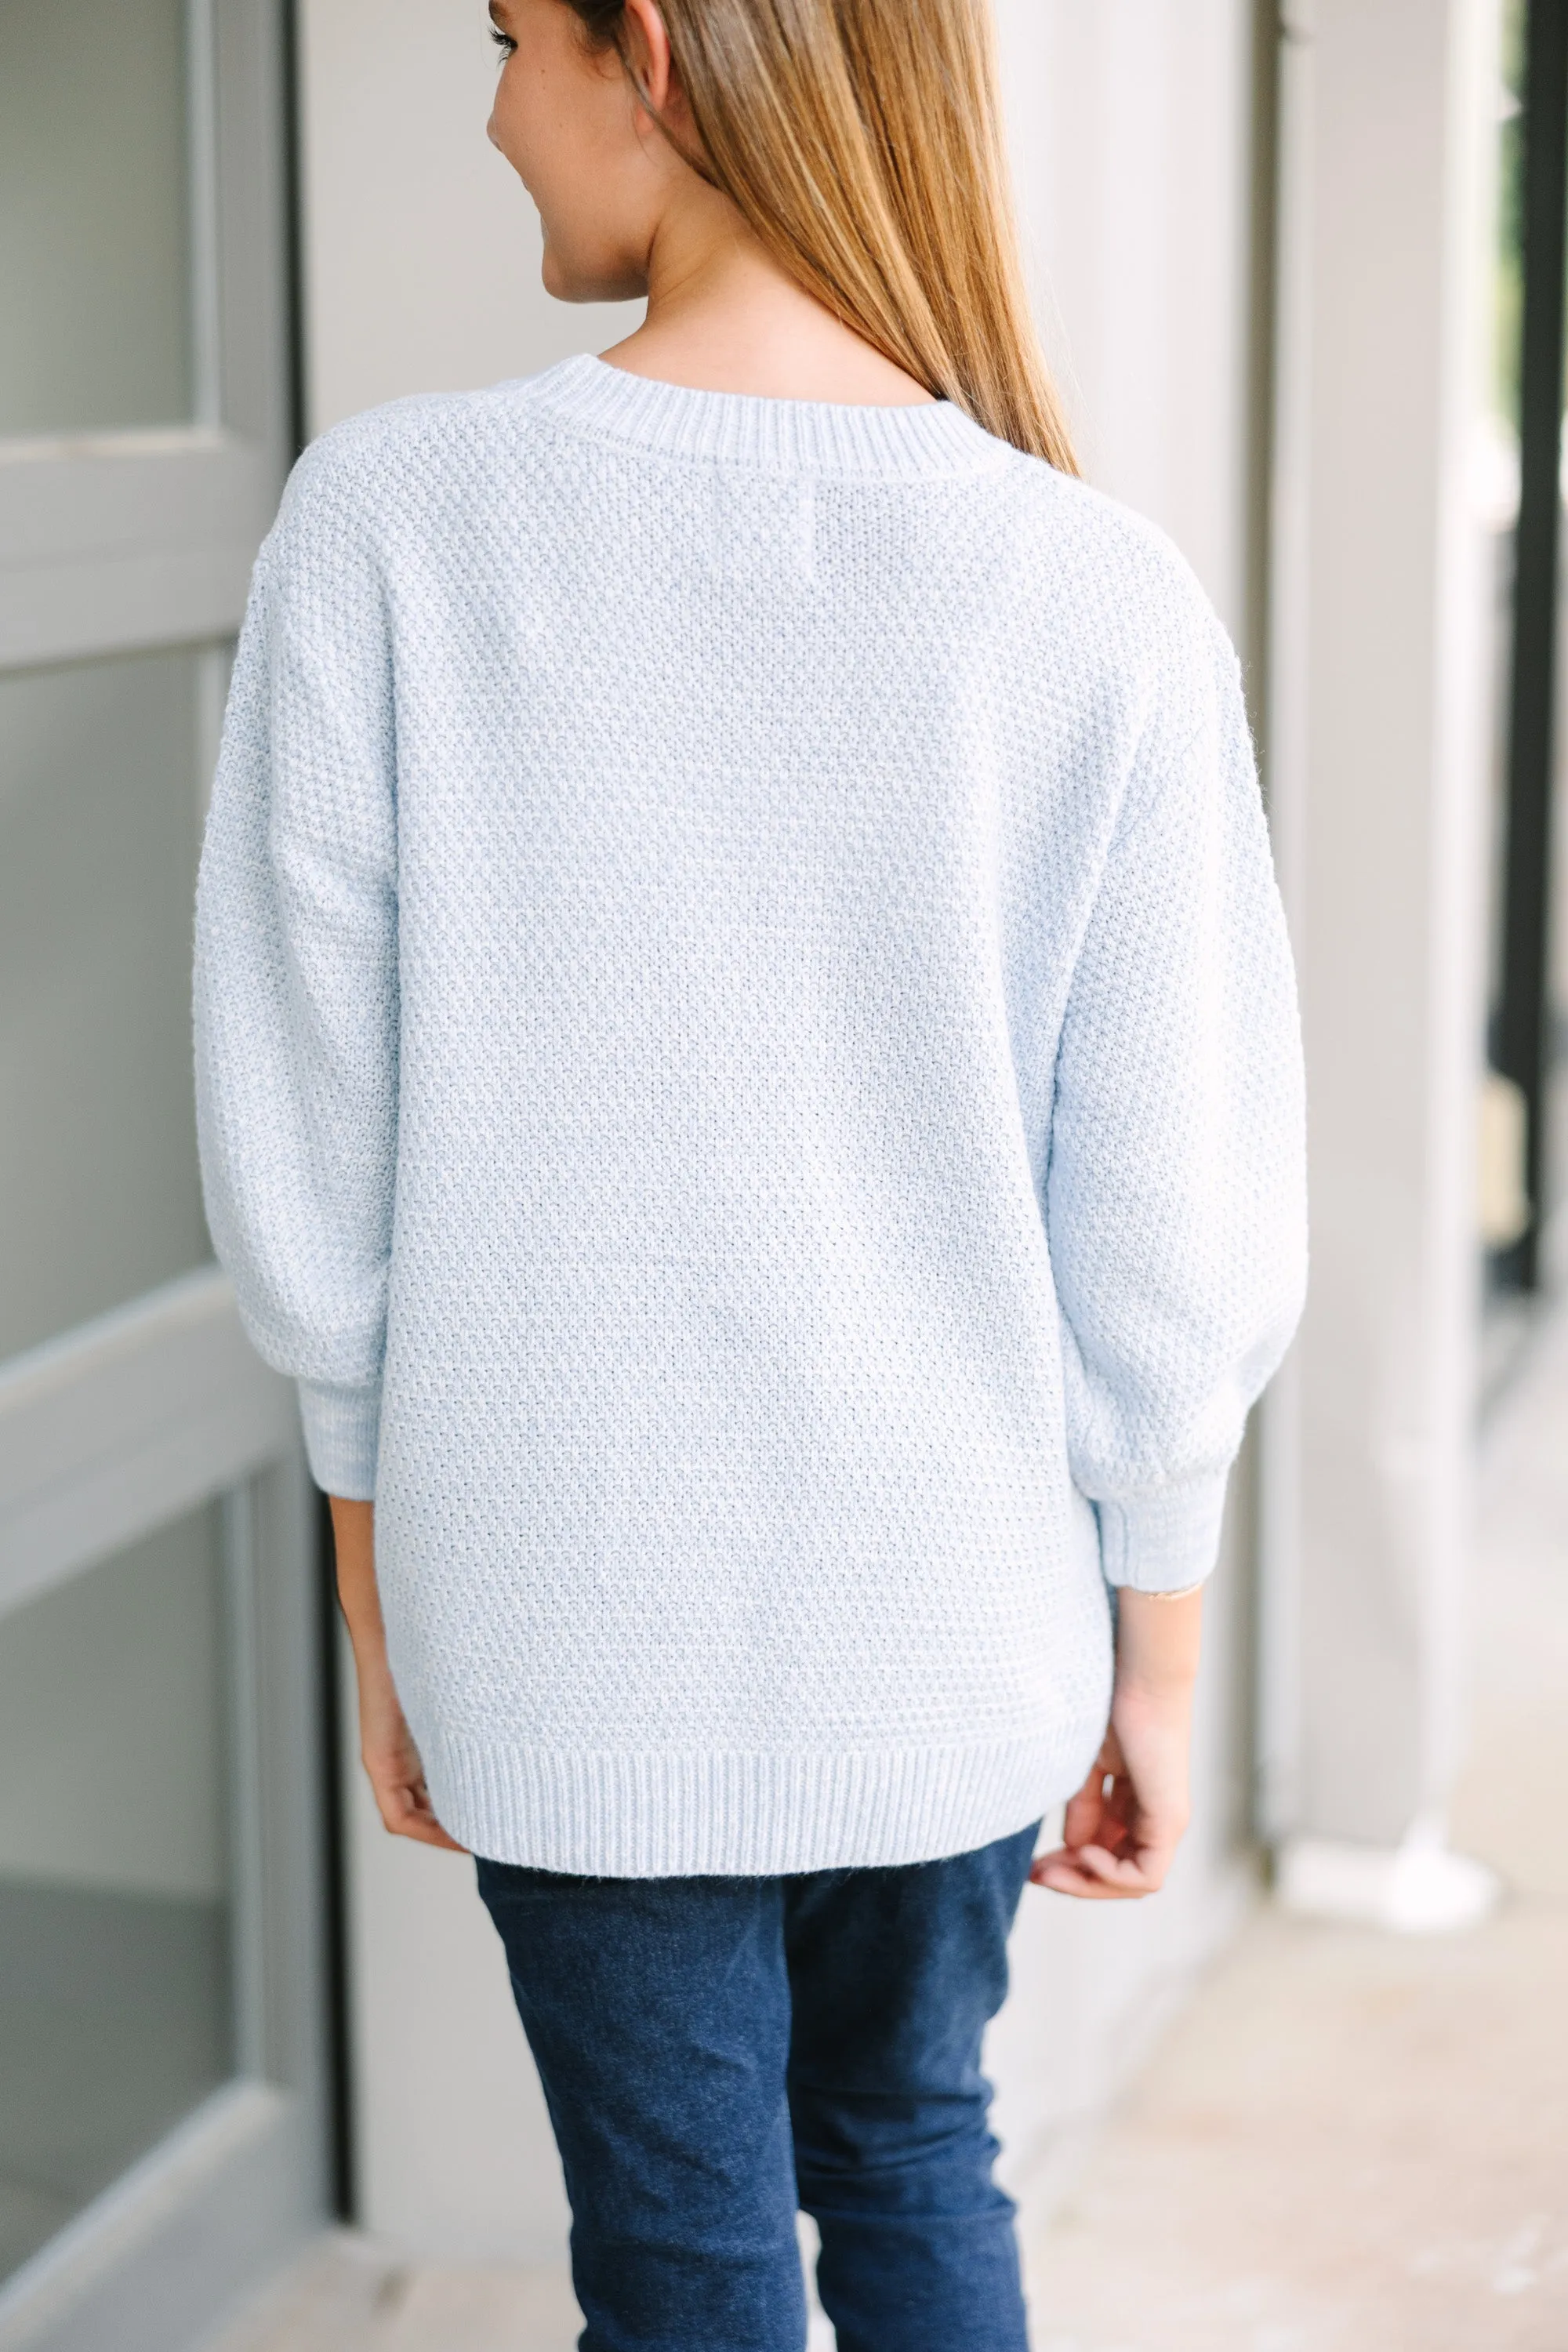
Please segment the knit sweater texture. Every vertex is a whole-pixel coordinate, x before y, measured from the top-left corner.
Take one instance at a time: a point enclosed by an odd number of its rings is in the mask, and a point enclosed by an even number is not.
[[[255,1346],[299,1384],[309,1458],[324,1488],[376,1502],[377,1565],[393,1670],[442,1822],[490,1858],[589,1874],[763,1874],[934,1858],[1016,1832],[1082,1780],[1107,1722],[1113,1586],[1181,1590],[1209,1573],[1243,1418],[1289,1340],[1304,1276],[1302,1092],[1292,974],[1233,651],[1193,575],[1163,535],[1103,496],[994,440],[949,404],[873,410],[668,387],[586,357],[484,393],[400,402],[334,427],[301,457],[255,570],[204,850],[197,910],[197,1100],[209,1221]]]

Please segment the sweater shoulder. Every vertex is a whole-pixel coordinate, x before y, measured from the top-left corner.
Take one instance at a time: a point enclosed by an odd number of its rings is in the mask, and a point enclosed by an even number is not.
[[[290,469],[279,510],[279,520],[290,522],[324,505],[369,515],[386,500],[411,465],[426,463],[432,452],[460,438],[464,421],[481,394],[459,394],[407,395],[347,416],[329,426],[307,444]]]
[[[998,479],[998,495],[974,548],[990,613],[1005,614],[1013,661],[1037,690],[1090,718],[1111,772],[1125,777],[1134,761],[1169,767],[1200,730],[1215,728],[1246,703],[1240,665],[1230,639],[1192,564],[1162,527],[1091,485],[1021,454]]]
[[[497,411],[506,408],[510,433],[514,441],[524,405],[517,396],[530,380],[524,378],[471,391],[405,396],[352,415],[325,429],[304,448],[289,473],[273,534],[286,542],[338,542],[357,538],[373,546],[415,499],[425,500],[447,486],[479,478],[492,451]]]
[[[1092,484],[1054,469],[1037,458],[1020,456],[1010,482],[1017,520],[1013,553],[1022,577],[1050,596],[1068,598],[1105,646],[1121,657],[1184,668],[1236,659],[1229,635],[1190,561],[1161,526]]]

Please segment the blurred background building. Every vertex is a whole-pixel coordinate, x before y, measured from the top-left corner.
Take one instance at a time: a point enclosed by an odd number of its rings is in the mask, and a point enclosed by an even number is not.
[[[564,2238],[559,2173],[494,1939],[460,1861],[383,1837],[357,1775],[317,1503],[304,1473],[290,1391],[245,1346],[201,1216],[191,1106],[186,979],[198,830],[249,566],[299,444],[345,414],[399,394],[515,377],[627,331],[626,310],[558,308],[541,293],[532,208],[483,135],[493,63],[478,0],[0,0],[0,2352],[182,2352],[334,2216],[417,2254],[549,2261]],[[1047,2200],[1090,2126],[1272,1878],[1288,1901],[1395,1925],[1459,1925],[1487,1903],[1487,1877],[1448,1847],[1444,1808],[1465,1743],[1471,1481],[1479,1421],[1562,1265],[1563,953],[1553,825],[1568,0],[997,0],[1019,195],[1042,323],[1095,481],[1163,523],[1192,561],[1242,650],[1300,971],[1310,1073],[1315,1281],[1302,1339],[1259,1414],[1236,1481],[1201,1695],[1196,1826],[1167,1894],[1132,1910],[1029,1901],[992,2054],[1011,2177]]]

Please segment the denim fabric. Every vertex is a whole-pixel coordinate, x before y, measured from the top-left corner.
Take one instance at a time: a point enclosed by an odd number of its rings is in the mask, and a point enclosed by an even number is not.
[[[980,2039],[1007,1990],[1005,1946],[1036,1841],[1033,1827],[973,1852],[924,1864],[755,1878],[589,1879],[479,1860],[478,1884],[504,1943],[518,2007],[537,2063],[562,2158],[573,2214],[573,2277],[586,2323],[581,2352],[800,2352],[806,2320],[795,2226],[797,2201],[821,2231],[818,2289],[843,2352],[1027,2352],[1011,2200],[994,2185]]]

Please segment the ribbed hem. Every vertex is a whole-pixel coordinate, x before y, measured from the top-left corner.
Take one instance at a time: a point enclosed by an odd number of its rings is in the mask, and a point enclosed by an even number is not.
[[[1102,1571],[1110,1584],[1151,1593],[1184,1591],[1204,1582],[1216,1564],[1228,1475],[1225,1473],[1138,1499],[1095,1503],[1100,1524]]]
[[[324,1492],[348,1499],[371,1500],[374,1497],[382,1386],[351,1387],[301,1381],[297,1382],[306,1449],[312,1476]]]
[[[421,1731],[419,1745],[437,1815],[452,1837],[484,1858],[577,1875],[637,1878],[694,1875],[769,1875],[837,1867],[901,1864],[967,1852],[1025,1827],[1079,1787],[1103,1736],[1103,1718],[1058,1726],[1040,1736],[956,1748],[820,1755],[563,1752],[499,1745],[470,1734]]]
[[[1006,462],[1016,455],[946,400],[898,408],[796,401],[697,390],[640,377],[590,355],[566,361],[525,383],[530,404],[580,430],[678,457],[774,472],[868,477],[903,480],[979,473]]]

